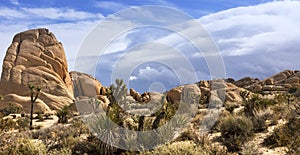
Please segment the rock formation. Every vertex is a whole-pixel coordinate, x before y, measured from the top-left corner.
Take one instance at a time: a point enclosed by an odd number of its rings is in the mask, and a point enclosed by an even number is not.
[[[14,37],[12,42],[6,53],[3,64],[2,75],[0,85],[0,92],[4,97],[0,104],[0,108],[4,107],[9,103],[14,103],[23,106],[24,110],[28,112],[30,105],[30,90],[28,87],[28,83],[38,86],[42,88],[35,110],[40,110],[59,109],[73,101],[73,88],[71,79],[68,70],[66,58],[62,44],[58,42],[54,35],[46,29],[33,29],[18,34]]]
[[[300,71],[286,70],[281,72],[263,80],[262,81],[256,80],[249,78],[244,78],[240,80],[232,82],[236,85],[236,86],[241,87],[253,92],[259,92],[270,93],[283,92],[287,91],[291,88],[296,88],[300,89]]]
[[[130,94],[135,100],[136,101],[140,103],[148,103],[150,99],[150,97],[149,92],[144,92],[146,93],[141,94],[137,92],[132,88],[130,90]]]
[[[84,96],[85,97],[95,97],[98,95],[100,95],[100,91],[102,87],[102,84],[97,80],[91,76],[87,74],[73,71],[69,73],[71,77],[73,82],[74,93],[74,97],[76,98],[79,97],[79,98]]]

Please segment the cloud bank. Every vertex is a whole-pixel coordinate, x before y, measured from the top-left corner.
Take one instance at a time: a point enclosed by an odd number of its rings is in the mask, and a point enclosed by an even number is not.
[[[300,8],[300,1],[275,1],[254,6],[236,8],[205,16],[199,19],[199,20],[210,33],[215,40],[224,58],[227,70],[227,76],[236,78],[240,78],[244,76],[251,76],[261,78],[265,78],[280,71],[287,69],[300,69],[300,63],[298,63],[300,57],[300,49],[299,45],[300,39],[300,22],[298,19],[300,15],[298,8]]]
[[[299,48],[300,38],[300,14],[299,10],[300,6],[300,1],[274,1],[267,3],[244,7],[233,8],[201,17],[197,19],[211,35],[219,49],[225,64],[227,77],[231,77],[238,79],[246,76],[257,77],[262,79],[286,69],[299,69],[300,47]],[[42,27],[46,27],[50,29],[64,45],[69,64],[70,70],[73,70],[76,56],[85,38],[88,34],[104,17],[101,13],[93,13],[85,11],[81,11],[71,8],[58,8],[54,7],[42,8],[20,7],[18,0],[11,0],[9,2],[17,7],[0,7],[0,29],[1,43],[0,41],[1,60],[3,59],[5,52],[11,42],[13,35],[18,32],[33,28]],[[155,42],[167,45],[181,50],[182,52],[196,69],[195,71],[200,79],[210,79],[210,73],[205,60],[191,44],[176,34],[167,31],[137,30],[136,33],[131,32],[125,33],[114,40],[107,50],[107,54],[98,59],[98,55],[89,55],[83,59],[87,61],[83,64],[89,64],[93,61],[101,61],[101,66],[94,66],[94,70],[97,78],[105,85],[109,85],[111,81],[110,76],[115,66],[114,62],[122,57],[122,52],[136,47],[139,43],[150,42]],[[165,83],[169,83],[178,84],[178,79],[169,69],[159,66],[155,66],[148,64],[135,69],[129,77],[131,84],[141,91],[148,91],[142,88],[151,85],[146,81]],[[96,7],[109,10],[114,9],[122,9],[128,5],[107,1],[97,3]],[[173,70],[180,70],[182,69],[176,60],[176,54],[169,57],[160,56],[160,60],[173,58],[174,66]],[[198,30],[186,25],[185,30],[193,32]],[[142,59],[142,56],[135,55],[130,61]],[[120,25],[131,24],[132,21],[120,21]],[[111,28],[108,24],[106,28],[109,33]],[[166,84],[166,89],[170,89],[171,85]],[[188,77],[190,71],[185,71]]]

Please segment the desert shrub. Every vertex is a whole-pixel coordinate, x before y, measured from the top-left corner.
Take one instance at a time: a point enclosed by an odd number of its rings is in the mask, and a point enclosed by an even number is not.
[[[77,145],[81,142],[82,136],[86,136],[90,133],[89,132],[87,128],[83,123],[76,119],[71,121],[69,125],[63,125],[59,124],[56,126],[51,128],[47,128],[42,130],[33,131],[31,137],[34,139],[38,139],[43,142],[46,147],[48,152],[63,152],[67,150],[71,150]]]
[[[274,114],[272,118],[273,119],[273,123],[274,122],[280,119],[288,119],[286,118],[290,115],[290,111],[291,112],[289,107],[287,106],[289,105],[283,104],[278,104],[276,105],[271,107],[271,110],[272,108]]]
[[[178,142],[175,142],[173,143],[160,146],[150,151],[147,151],[141,154],[149,155],[153,155],[152,154],[156,155],[165,154],[172,154],[176,155],[185,154],[205,155],[209,155],[209,152],[198,146],[194,143],[190,141],[182,141]]]
[[[237,104],[229,103],[225,103],[225,108],[228,112],[233,113],[234,109],[239,107],[239,105]]]
[[[68,123],[68,119],[70,112],[69,107],[68,106],[64,106],[62,110],[61,108],[61,110],[56,112],[57,117],[59,118],[58,123],[64,123],[62,124]]]
[[[72,155],[72,150],[71,150],[68,148],[64,148],[60,150],[52,150],[46,153],[49,155]]]
[[[23,112],[23,111],[21,107],[15,104],[11,103],[9,103],[8,106],[6,106],[3,110],[2,108],[2,113],[5,115],[14,114]]]
[[[261,154],[261,151],[260,153],[257,145],[258,144],[252,143],[247,143],[243,145],[241,153],[243,154],[241,155],[256,155]]]
[[[208,146],[212,144],[211,143],[207,134],[201,135],[200,135],[199,131],[196,131],[196,130],[192,128],[189,128],[187,129],[183,132],[181,133],[179,137],[176,138],[176,141],[192,141],[199,146],[203,147],[203,148]]]
[[[92,133],[97,135],[97,138],[99,138],[104,142],[99,145],[100,149],[98,149],[104,151],[101,153],[106,154],[108,154],[108,152],[114,152],[116,151],[114,147],[112,147],[112,145],[119,142],[118,140],[120,136],[120,132],[118,130],[118,125],[116,124],[111,120],[104,114],[102,114],[98,113],[86,118],[85,121]]]
[[[271,119],[273,118],[273,111],[271,109],[267,109],[265,110],[261,110],[257,111],[254,115],[256,116],[252,117],[251,118],[253,125],[255,133],[256,132],[261,132],[265,131],[268,127],[267,120],[271,121],[271,124],[273,124],[276,122],[272,122],[276,120]],[[276,121],[277,122],[277,119]]]
[[[35,113],[38,115],[34,118],[37,119],[39,120],[37,121],[42,121],[40,122],[44,121],[44,112],[43,111],[39,111]]]
[[[219,125],[219,129],[221,133],[222,137],[221,138],[223,143],[227,148],[230,152],[240,151],[242,146],[253,134],[253,126],[252,121],[248,118],[244,116],[239,116],[231,115],[222,119]]]
[[[293,154],[300,154],[300,118],[296,116],[297,117],[291,117],[289,121],[285,124],[279,128],[274,131],[272,135],[268,137],[264,140],[264,144],[268,146],[275,147],[279,147],[284,146],[288,148],[288,153]]]
[[[7,131],[11,130],[16,129],[17,125],[15,121],[11,118],[2,118],[0,121],[0,131]]]
[[[260,95],[252,95],[251,97],[246,100],[243,100],[244,110],[246,116],[251,116],[251,117],[255,116],[255,113],[259,110],[264,110],[268,107],[272,105],[275,105],[277,103],[274,99],[262,98],[258,96]]]
[[[19,154],[26,155],[30,155],[37,154],[42,155],[46,154],[46,148],[44,144],[40,141],[38,141],[30,139],[28,135],[17,133],[9,133],[11,134],[7,134],[1,135],[0,145],[1,144],[0,150],[0,154],[2,155],[11,154],[15,155],[14,154],[18,155]]]
[[[29,123],[30,125],[30,119],[27,117],[21,117],[23,118],[19,118],[16,122],[19,130],[25,130],[30,128]]]

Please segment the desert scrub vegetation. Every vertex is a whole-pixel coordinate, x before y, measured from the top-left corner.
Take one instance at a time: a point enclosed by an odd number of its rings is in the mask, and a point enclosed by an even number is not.
[[[13,103],[8,103],[8,107],[7,105],[4,109],[1,110],[2,115],[1,113],[2,116],[6,116],[10,114],[12,114],[23,113],[23,112],[22,108],[18,105]]]
[[[223,155],[227,154],[227,152],[226,148],[220,146],[214,145],[211,141],[208,136],[208,134],[205,134],[201,135],[198,131],[193,128],[188,128],[182,133],[181,133],[179,137],[178,137],[174,140],[166,144],[165,144],[158,146],[151,150],[145,152],[141,152],[141,154],[172,154],[179,155],[184,154],[189,155],[187,154],[206,155]]]
[[[18,155],[22,154],[25,155],[38,154],[45,155],[46,153],[46,148],[44,144],[40,141],[36,141],[32,139],[31,138],[29,134],[24,132],[22,133],[9,133],[11,134],[5,133],[1,133],[0,135],[1,139],[0,140],[0,155],[9,155],[7,154]]]
[[[272,135],[265,139],[264,141],[264,145],[271,147],[287,147],[287,154],[300,154],[300,108],[300,104],[298,103],[293,103],[293,105],[290,105],[290,112],[288,116],[287,117],[287,123],[276,129],[275,130]]]
[[[163,145],[156,148],[150,151],[147,151],[144,153],[141,154],[148,155],[153,155],[151,154],[157,155],[164,154],[185,155],[210,155],[210,153],[202,148],[202,147],[197,146],[193,141],[179,141],[181,142],[176,142],[168,144]]]
[[[251,120],[252,119],[246,118],[248,117],[242,116],[231,115],[226,117],[221,120],[219,126],[219,130],[221,133],[221,140],[223,144],[227,147],[228,151],[233,152],[235,152],[240,151],[244,143],[250,139],[254,132],[253,131],[253,124]]]
[[[69,109],[69,106],[64,106],[62,109],[56,112],[56,116],[58,117],[58,123],[60,123],[64,124],[68,123],[68,118],[69,118],[71,113]]]

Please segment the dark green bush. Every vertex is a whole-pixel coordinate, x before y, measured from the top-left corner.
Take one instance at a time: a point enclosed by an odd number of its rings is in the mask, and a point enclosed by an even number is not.
[[[59,118],[58,123],[64,123],[62,124],[68,123],[68,118],[70,114],[70,111],[68,106],[64,106],[62,110],[56,112],[57,117]]]

